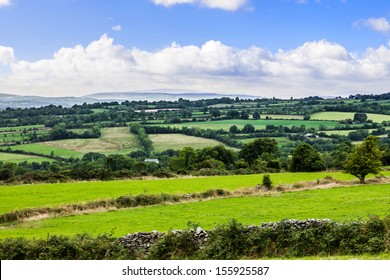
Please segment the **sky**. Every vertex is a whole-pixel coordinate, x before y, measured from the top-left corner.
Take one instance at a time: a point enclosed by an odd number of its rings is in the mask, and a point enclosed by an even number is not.
[[[382,93],[390,91],[390,1],[385,0],[119,0],[0,0],[0,92],[22,95],[59,96],[78,96],[102,92],[202,92],[232,94],[247,94],[265,97],[346,96],[359,93]]]

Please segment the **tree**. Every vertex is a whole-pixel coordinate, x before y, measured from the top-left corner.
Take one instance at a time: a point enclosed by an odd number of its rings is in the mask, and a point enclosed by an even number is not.
[[[306,143],[302,143],[293,150],[292,156],[292,160],[291,167],[292,171],[297,172],[297,171],[306,172],[317,171],[324,170],[325,168],[324,164],[321,159],[319,153],[310,145]]]
[[[253,119],[257,119],[255,120],[260,119],[260,113],[257,109],[253,114]]]
[[[381,159],[383,152],[381,151],[377,142],[377,137],[373,136],[369,136],[364,142],[354,147],[345,162],[344,167],[347,172],[359,178],[360,182],[363,183],[365,182],[365,178],[369,173],[376,174],[379,172],[382,165]]]
[[[246,162],[250,164],[253,164],[257,158],[261,156],[264,153],[275,154],[277,151],[277,143],[275,139],[267,138],[259,138],[257,139],[244,145],[239,154],[242,159]]]
[[[365,123],[367,121],[367,117],[366,113],[365,113],[358,112],[354,114],[353,122],[354,120],[354,122]]]
[[[246,124],[242,130],[243,133],[253,133],[255,131],[255,127],[251,124]]]
[[[230,132],[230,133],[234,134],[238,133],[238,127],[236,125],[232,125],[234,126],[231,126],[229,130]]]
[[[265,174],[263,177],[262,181],[262,185],[268,189],[271,189],[272,187],[272,182],[270,178],[270,175],[269,174]]]

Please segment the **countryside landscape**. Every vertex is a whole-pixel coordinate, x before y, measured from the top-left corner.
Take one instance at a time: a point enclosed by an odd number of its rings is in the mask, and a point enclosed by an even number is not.
[[[85,0],[0,0],[0,168],[0,259],[3,267],[1,279],[89,278],[102,279],[136,275],[129,273],[138,266],[154,273],[160,264],[165,268],[184,264],[210,278],[216,276],[250,277],[286,275],[281,279],[310,279],[329,276],[359,279],[387,277],[390,253],[390,1],[340,0],[113,0],[107,1]],[[73,262],[38,262],[34,260],[77,260]],[[85,262],[81,260],[98,260],[102,262]],[[312,260],[311,264],[295,260]]]
[[[389,170],[390,160],[390,93],[373,95],[352,95],[346,98],[326,98],[316,97],[280,99],[227,97],[193,100],[179,99],[175,101],[130,101],[133,94],[128,94],[129,100],[98,102],[64,107],[60,105],[20,108],[10,108],[0,111],[0,201],[0,244],[2,259],[150,258],[154,259],[221,258],[299,258],[330,259],[339,258],[388,259],[388,245],[390,194]],[[129,247],[117,241],[125,235],[158,232],[166,235],[146,248]],[[210,237],[199,245],[192,235],[206,231]],[[294,225],[295,221],[309,223],[304,228]],[[91,252],[88,246],[97,246],[99,250]],[[276,223],[269,229],[268,223]]]

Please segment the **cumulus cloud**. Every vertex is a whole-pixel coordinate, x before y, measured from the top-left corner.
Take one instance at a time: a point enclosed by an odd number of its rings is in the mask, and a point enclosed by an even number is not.
[[[243,7],[248,1],[249,0],[228,0],[230,1],[222,0],[152,0],[154,4],[163,6],[168,7],[179,4],[191,4],[209,8],[221,9],[231,11],[239,10],[238,9]]]
[[[117,31],[121,31],[122,29],[120,25],[116,25],[112,27],[112,30]]]
[[[355,28],[356,27],[360,26],[364,26],[376,31],[385,33],[389,33],[390,31],[390,25],[389,21],[385,18],[381,17],[382,18],[372,18],[360,20],[354,23]]]
[[[3,65],[9,64],[14,61],[15,57],[14,56],[14,52],[13,48],[10,47],[0,46],[0,63],[5,64]]]
[[[156,89],[177,89],[216,92],[238,92],[258,95],[283,97],[313,95],[339,95],[360,92],[388,92],[390,85],[390,45],[371,48],[360,54],[351,53],[342,45],[324,40],[308,42],[293,49],[274,52],[255,46],[245,49],[239,49],[226,45],[219,41],[210,40],[202,45],[188,45],[182,46],[176,43],[159,50],[151,52],[135,48],[130,49],[114,43],[113,39],[105,35],[85,46],[78,45],[71,48],[61,48],[50,58],[31,62],[15,59],[12,48],[0,47],[0,62],[9,65],[10,73],[0,76],[0,92],[6,92],[55,95],[80,95],[88,93],[106,91],[126,91]]]
[[[3,7],[11,5],[11,0],[0,0],[0,7]]]

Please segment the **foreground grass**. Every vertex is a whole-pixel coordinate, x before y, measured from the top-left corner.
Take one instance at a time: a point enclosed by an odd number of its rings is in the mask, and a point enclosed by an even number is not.
[[[245,225],[256,224],[287,219],[296,219],[303,220],[311,218],[320,219],[328,218],[335,221],[344,222],[362,219],[366,219],[371,215],[378,215],[384,217],[390,213],[390,184],[385,185],[365,185],[293,192],[287,193],[278,193],[268,196],[260,196],[238,197],[180,204],[154,206],[64,217],[25,222],[11,227],[0,229],[0,238],[24,236],[30,238],[42,238],[48,235],[74,235],[78,233],[88,233],[94,236],[105,233],[112,233],[116,236],[121,236],[130,232],[158,230],[164,231],[187,228],[189,221],[198,224],[205,229],[210,229],[231,219],[235,219]]]
[[[51,207],[66,204],[81,203],[99,199],[114,198],[128,194],[135,195],[143,193],[148,194],[158,194],[162,193],[175,194],[196,193],[212,189],[234,190],[254,187],[262,182],[262,175],[249,175],[221,176],[187,178],[161,179],[114,181],[98,181],[49,184],[22,185],[12,186],[0,186],[0,213],[4,213],[16,210],[49,206]],[[314,181],[330,176],[336,179],[345,181],[355,179],[353,176],[339,172],[314,172],[312,173],[275,173],[270,175],[272,181],[275,186],[279,185],[292,184],[301,182]],[[383,175],[390,175],[390,171],[385,171]]]

